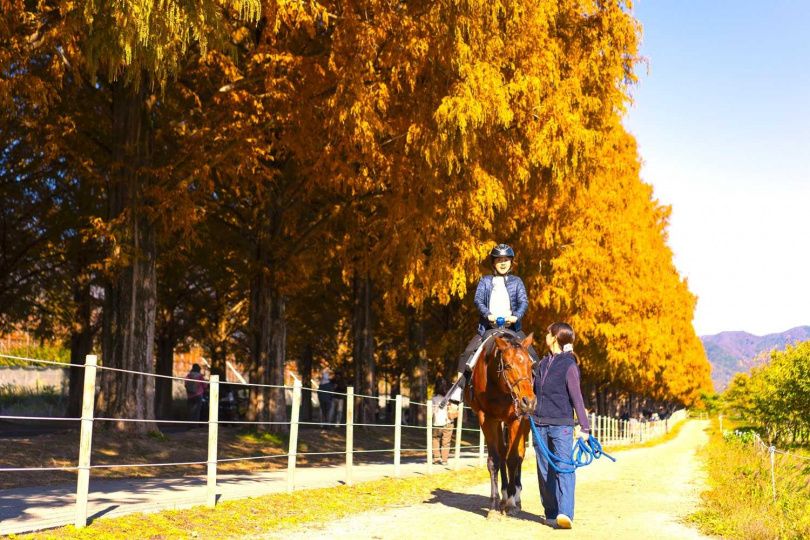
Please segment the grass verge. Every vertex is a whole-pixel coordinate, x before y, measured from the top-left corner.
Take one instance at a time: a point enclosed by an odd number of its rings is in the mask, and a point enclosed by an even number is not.
[[[351,514],[403,505],[410,505],[430,500],[436,490],[457,490],[486,481],[490,477],[485,467],[453,472],[446,472],[423,477],[403,479],[382,479],[351,486],[297,491],[292,494],[280,493],[255,498],[219,503],[216,508],[195,507],[190,509],[165,511],[152,514],[135,514],[118,518],[100,519],[81,531],[70,526],[42,533],[9,537],[17,539],[80,539],[149,538],[153,539],[198,538],[233,538],[256,537],[270,532],[277,534],[302,525],[324,521],[324,515],[331,521]]]
[[[775,458],[776,502],[773,497],[769,455],[765,452],[755,450],[748,437],[729,436],[724,438],[714,420],[710,429],[710,442],[701,451],[707,467],[709,479],[709,489],[702,494],[703,506],[701,510],[689,516],[687,520],[698,526],[703,533],[726,538],[765,539],[789,539],[810,538],[810,461],[777,454]],[[746,430],[744,426],[726,425],[726,428]],[[797,450],[790,453],[808,455],[807,450]]]

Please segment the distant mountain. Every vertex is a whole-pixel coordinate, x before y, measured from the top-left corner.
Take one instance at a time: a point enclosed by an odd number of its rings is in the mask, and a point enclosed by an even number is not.
[[[741,331],[728,331],[713,335],[700,337],[709,360],[712,366],[712,378],[716,392],[722,392],[737,372],[748,372],[750,366],[745,363],[755,358],[764,352],[768,352],[775,348],[782,349],[788,344],[810,340],[810,326],[800,326],[781,333],[770,334],[763,336],[757,336]]]

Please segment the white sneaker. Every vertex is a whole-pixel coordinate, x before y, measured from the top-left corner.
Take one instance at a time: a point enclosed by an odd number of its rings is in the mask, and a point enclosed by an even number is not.
[[[567,516],[563,514],[559,514],[556,519],[557,525],[564,529],[572,529],[572,519]]]

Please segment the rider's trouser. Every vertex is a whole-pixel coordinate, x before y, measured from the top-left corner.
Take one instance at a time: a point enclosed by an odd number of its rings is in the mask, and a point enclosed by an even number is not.
[[[459,358],[458,371],[459,373],[463,373],[467,370],[472,356],[481,344],[483,341],[483,337],[477,334],[476,334],[466,348]],[[529,353],[533,364],[536,364],[540,359],[532,344],[529,348]],[[521,340],[526,338],[524,331],[520,331],[516,334]]]

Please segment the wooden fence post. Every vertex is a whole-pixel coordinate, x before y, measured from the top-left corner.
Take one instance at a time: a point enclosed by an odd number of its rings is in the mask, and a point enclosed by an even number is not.
[[[291,494],[294,490],[294,478],[296,465],[297,451],[298,428],[300,415],[302,387],[301,381],[295,378],[293,392],[293,400],[291,412],[290,433],[288,455],[287,482],[286,491]]]
[[[219,375],[211,375],[209,381],[209,390],[208,451],[207,476],[207,497],[206,506],[213,508],[216,504],[216,486],[217,464],[218,419],[219,395]]]
[[[87,523],[87,505],[88,501],[93,425],[97,355],[86,355],[83,391],[81,424],[80,431],[80,446],[79,451],[76,508],[76,516],[75,525],[76,529],[85,527]]]
[[[402,398],[401,394],[398,394],[395,399],[395,430],[394,435],[395,439],[394,454],[394,477],[397,478],[400,476],[401,445],[401,432],[402,410]]]
[[[432,403],[429,400],[426,407],[426,437],[427,465],[426,463],[427,470],[427,474],[431,474],[432,472],[433,455],[432,440],[433,408]]]
[[[457,431],[456,435],[455,450],[454,462],[453,467],[453,471],[458,470],[460,457],[460,450],[463,426],[464,403],[460,402],[458,406]]]
[[[354,387],[347,387],[346,404],[346,483],[349,487],[353,485],[352,473],[353,461],[353,427],[354,405]]]

